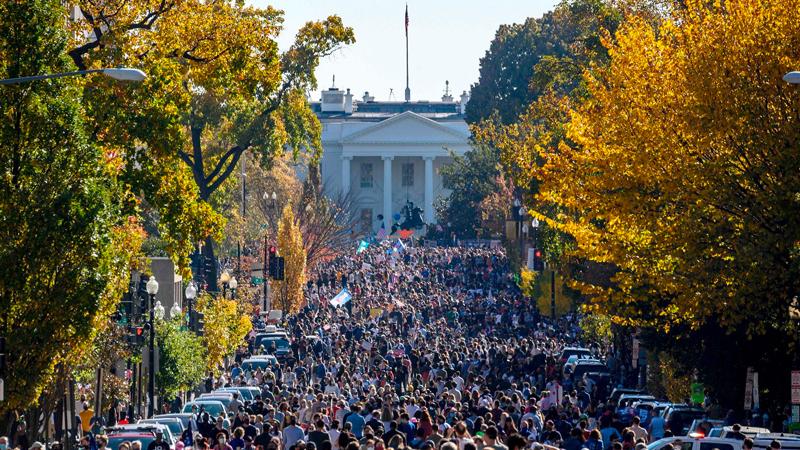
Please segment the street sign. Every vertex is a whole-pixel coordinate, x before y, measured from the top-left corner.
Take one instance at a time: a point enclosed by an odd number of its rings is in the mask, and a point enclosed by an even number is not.
[[[791,403],[794,404],[800,404],[800,387],[792,387],[791,390]]]
[[[800,423],[800,405],[792,405],[792,422],[795,423]]]
[[[791,372],[791,387],[800,387],[800,370],[795,370]]]
[[[0,401],[5,401],[4,390],[4,379],[0,378]]]
[[[701,405],[705,402],[705,397],[703,384],[699,383],[691,383],[691,399],[692,403]]]
[[[745,389],[745,393],[744,410],[752,410],[752,404],[753,396],[752,398],[753,390],[753,371],[752,367],[748,367],[747,372],[747,376]]]

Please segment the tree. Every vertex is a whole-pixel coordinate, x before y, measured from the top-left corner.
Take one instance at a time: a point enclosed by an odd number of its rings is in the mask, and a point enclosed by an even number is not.
[[[297,313],[304,302],[304,294],[303,289],[306,279],[306,255],[301,230],[295,218],[294,212],[291,204],[287,204],[283,210],[278,230],[278,254],[285,259],[285,273],[284,280],[276,283],[275,296],[279,301],[274,302],[273,306],[287,313]]]
[[[156,375],[156,384],[159,390],[161,398],[170,399],[185,391],[191,390],[201,382],[205,373],[206,361],[202,338],[196,335],[192,330],[182,329],[180,318],[166,321],[159,321],[156,326],[159,357],[159,369]]]
[[[143,235],[136,219],[127,216],[123,202],[126,190],[119,183],[120,169],[115,158],[94,142],[86,128],[81,92],[85,80],[71,78],[0,87],[0,177],[0,328],[6,340],[8,354],[5,381],[5,400],[0,406],[3,412],[24,408],[37,402],[45,387],[67,378],[55,377],[56,369],[63,375],[91,349],[94,337],[108,326],[107,320],[127,286],[129,270],[133,266]],[[0,78],[69,71],[71,67],[66,54],[67,36],[63,28],[63,4],[56,0],[33,0],[25,2],[0,2]]]
[[[452,155],[453,163],[443,167],[440,170],[444,186],[452,191],[438,219],[440,223],[447,223],[449,228],[457,232],[460,237],[473,237],[481,226],[481,216],[478,212],[482,201],[489,195],[497,191],[496,180],[500,172],[498,152],[489,146],[476,145],[463,156]]]
[[[190,177],[195,186],[188,191],[195,194],[204,205],[230,176],[245,151],[266,168],[288,148],[295,156],[304,151],[316,158],[321,150],[319,122],[307,103],[305,91],[316,86],[314,71],[320,58],[355,40],[352,29],[344,26],[338,16],[332,16],[323,21],[307,23],[298,33],[294,44],[284,53],[279,53],[276,39],[282,24],[282,12],[270,7],[263,9],[245,6],[243,2],[231,0],[208,2],[193,0],[183,2],[139,0],[79,1],[85,20],[77,27],[84,32],[93,32],[91,41],[78,43],[71,53],[77,64],[89,67],[118,65],[128,60],[136,60],[151,76],[137,92],[129,92],[123,98],[130,108],[130,113],[111,113],[105,108],[97,108],[97,123],[108,140],[119,142],[123,134],[141,141],[161,164],[180,162],[185,166],[174,170]],[[185,256],[176,256],[178,249],[188,255],[192,238],[206,239],[205,254],[213,259],[213,233],[183,228],[182,244],[172,255],[184,262]],[[101,94],[96,97],[95,105],[103,105],[109,99]],[[210,288],[216,288],[216,274],[212,274]],[[168,213],[172,210],[154,202]],[[191,217],[199,216],[182,208]],[[119,130],[120,122],[128,126]],[[219,218],[211,213],[204,217]]]
[[[203,345],[205,349],[207,370],[211,371],[217,374],[222,370],[225,357],[232,355],[240,346],[244,345],[244,339],[253,327],[250,318],[250,308],[247,303],[225,298],[217,298],[207,293],[198,297],[197,310],[203,317],[204,322]]]
[[[800,224],[797,219],[800,161],[796,156],[800,132],[800,91],[780,80],[785,72],[800,65],[793,43],[800,39],[800,32],[789,17],[798,5],[791,1],[760,3],[729,1],[723,5],[689,1],[684,9],[677,9],[655,29],[646,19],[631,17],[608,43],[610,64],[585,76],[589,100],[571,107],[566,140],[557,148],[538,148],[545,164],[537,174],[541,184],[537,199],[563,212],[548,220],[576,240],[571,256],[617,267],[611,286],[579,283],[581,290],[593,299],[590,307],[611,316],[616,323],[645,327],[674,342],[703,345],[698,353],[711,358],[724,340],[768,349],[780,336],[796,350],[796,324],[788,312],[797,307]],[[790,358],[784,350],[781,355],[726,361],[724,368],[744,380],[744,367],[750,363],[787,375]],[[770,387],[787,395],[786,387]]]
[[[467,106],[467,121],[474,124],[488,119],[503,124],[512,123],[540,97],[555,87],[562,91],[572,90],[578,84],[587,59],[594,59],[605,50],[600,41],[600,30],[614,30],[621,18],[619,11],[604,0],[563,0],[551,11],[538,18],[529,18],[522,24],[501,25],[480,64],[479,82],[471,87],[471,99]]]

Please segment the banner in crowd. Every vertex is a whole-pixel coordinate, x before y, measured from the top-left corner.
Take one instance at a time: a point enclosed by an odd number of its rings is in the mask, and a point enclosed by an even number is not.
[[[405,251],[406,247],[404,243],[403,243],[401,239],[397,239],[397,240],[393,247],[394,249],[395,250],[399,252]]]
[[[413,235],[415,231],[413,230],[400,230],[398,233],[401,239],[407,239],[411,237]]]
[[[379,317],[383,314],[383,309],[381,308],[370,308],[370,316],[368,316],[372,319]]]
[[[367,241],[361,240],[356,251],[357,254],[359,254],[366,250],[368,248],[369,244]]]
[[[346,288],[343,288],[338,294],[329,301],[330,304],[335,307],[339,307],[342,306],[351,300],[352,296]]]

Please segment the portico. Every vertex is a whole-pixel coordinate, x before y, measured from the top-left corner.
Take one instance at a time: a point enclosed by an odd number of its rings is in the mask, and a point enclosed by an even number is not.
[[[435,155],[420,154],[416,156],[403,155],[405,161],[412,159],[418,159],[424,161],[424,182],[423,187],[424,197],[422,206],[424,213],[424,223],[435,223],[435,216],[433,208],[434,196],[434,167]],[[386,218],[392,218],[396,209],[393,194],[393,166],[395,155],[375,154],[373,155],[360,155],[363,157],[367,156],[378,157],[382,160],[383,166],[382,206],[381,213]],[[345,195],[351,192],[352,175],[351,175],[353,160],[359,157],[347,154],[341,156],[342,191]]]
[[[339,115],[321,113],[324,151],[321,166],[326,189],[329,195],[340,193],[349,195],[358,209],[357,214],[361,217],[364,230],[376,231],[383,225],[388,229],[395,223],[404,221],[395,219],[408,201],[421,209],[423,221],[428,224],[436,223],[434,205],[437,197],[450,195],[443,185],[438,169],[452,161],[452,154],[463,155],[469,148],[469,129],[457,110],[452,113],[417,113],[412,109],[431,109],[429,105],[409,103],[399,105],[389,104],[386,108],[409,108],[394,114],[364,112]],[[378,108],[375,102],[367,102],[367,106]]]

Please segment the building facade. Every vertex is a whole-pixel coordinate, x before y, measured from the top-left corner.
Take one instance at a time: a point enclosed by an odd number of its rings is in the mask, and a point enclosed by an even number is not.
[[[377,231],[384,223],[388,230],[392,224],[404,221],[401,212],[409,202],[422,209],[424,222],[429,225],[436,222],[433,205],[436,198],[448,195],[438,169],[452,161],[451,154],[463,155],[469,148],[469,129],[464,119],[464,110],[468,97],[465,92],[457,102],[447,94],[438,102],[419,101],[415,102],[376,101],[366,92],[360,101],[355,101],[349,89],[345,91],[331,88],[322,92],[322,100],[311,104],[323,125],[322,142],[324,151],[321,163],[321,175],[328,195],[349,194],[358,209],[364,231]]]

